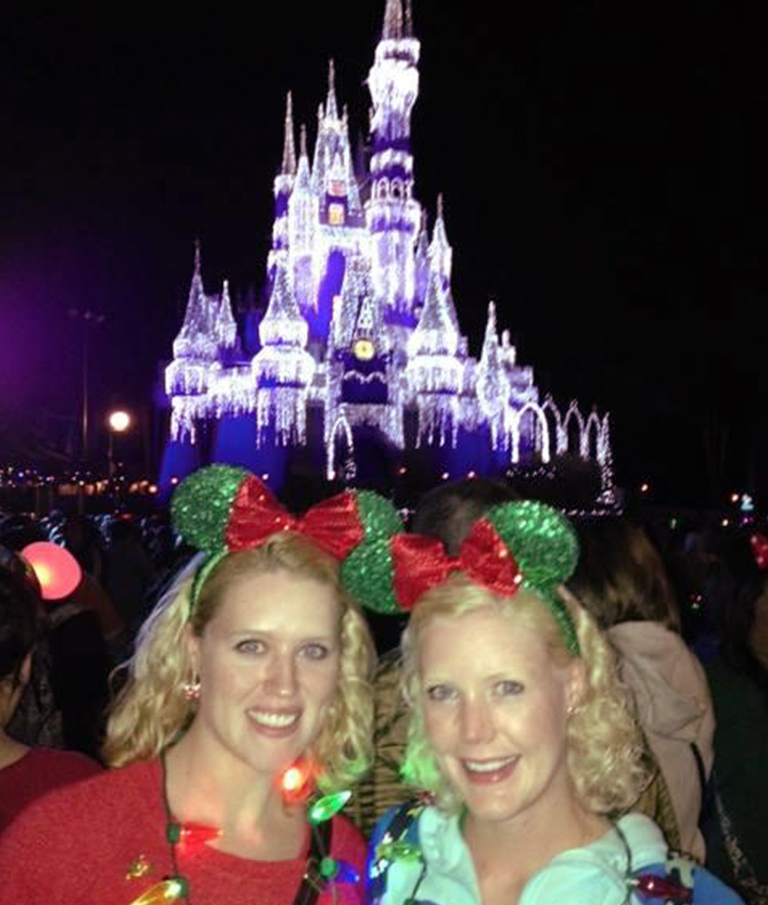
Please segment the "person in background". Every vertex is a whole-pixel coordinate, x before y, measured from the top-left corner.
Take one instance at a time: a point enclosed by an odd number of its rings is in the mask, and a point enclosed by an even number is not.
[[[339,562],[363,539],[400,522],[382,499],[347,493],[313,508],[301,520],[284,511],[259,479],[241,469],[214,465],[189,476],[178,488],[171,506],[178,531],[201,552],[179,576],[140,631],[128,679],[110,715],[104,755],[112,769],[94,780],[49,796],[27,811],[0,842],[0,872],[9,901],[50,905],[87,901],[107,905],[176,901],[204,905],[262,902],[272,905],[360,905],[365,844],[357,829],[337,812],[346,799],[345,790],[367,766],[370,751],[372,642],[360,611],[339,582]],[[306,799],[316,788],[324,794],[318,803]]]
[[[704,827],[708,832],[707,865],[739,890],[751,905],[768,905],[768,783],[765,772],[768,761],[768,574],[768,536],[752,528],[737,532],[725,532],[714,544],[717,566],[704,595],[706,617],[710,625],[710,633],[696,644],[709,681],[717,722],[715,735],[714,802],[710,819]]]
[[[0,546],[0,834],[34,800],[50,790],[91,776],[100,771],[99,765],[78,753],[30,746],[19,741],[6,731],[30,677],[34,650],[42,636],[45,622],[39,584],[32,569],[19,555]]]
[[[601,626],[618,655],[619,675],[631,691],[640,725],[658,764],[674,808],[677,836],[667,827],[668,842],[703,862],[706,847],[698,824],[714,759],[715,717],[706,676],[698,660],[682,639],[677,605],[663,562],[643,528],[622,518],[604,517],[581,524],[578,529],[582,553],[578,567],[568,586]]]

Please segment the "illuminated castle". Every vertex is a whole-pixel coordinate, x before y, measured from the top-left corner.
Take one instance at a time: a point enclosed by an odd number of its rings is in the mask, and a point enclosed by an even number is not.
[[[413,36],[410,0],[386,0],[383,31],[367,81],[371,96],[371,154],[367,173],[354,172],[346,107],[340,113],[331,62],[327,97],[318,114],[318,130],[311,161],[303,126],[297,155],[290,93],[287,100],[282,166],[274,181],[275,217],[267,268],[269,304],[258,326],[258,341],[247,355],[233,314],[226,280],[220,295],[205,294],[198,247],[186,315],[166,371],[166,390],[171,402],[171,439],[189,446],[208,436],[208,458],[243,461],[245,453],[210,435],[246,418],[251,426],[249,464],[262,453],[313,446],[329,477],[355,475],[361,437],[376,437],[395,454],[429,448],[441,472],[501,471],[510,466],[548,462],[566,451],[597,462],[603,472],[603,492],[611,493],[611,462],[608,416],[582,415],[574,403],[563,416],[550,398],[541,404],[531,367],[519,365],[506,329],[499,339],[494,306],[491,302],[480,359],[469,356],[466,337],[462,336],[451,292],[452,249],[448,241],[441,198],[430,238],[426,214],[415,196],[410,138],[411,114],[418,95],[420,42]]]

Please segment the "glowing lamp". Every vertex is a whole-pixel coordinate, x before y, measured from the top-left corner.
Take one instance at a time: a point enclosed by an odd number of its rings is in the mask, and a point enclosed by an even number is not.
[[[33,569],[41,587],[41,593],[44,600],[55,601],[68,597],[79,586],[83,573],[75,557],[61,546],[47,542],[35,542],[22,549],[22,555]]]
[[[110,413],[108,421],[111,429],[116,432],[121,433],[127,430],[130,425],[131,421],[130,415],[126,412],[121,410],[117,410]]]

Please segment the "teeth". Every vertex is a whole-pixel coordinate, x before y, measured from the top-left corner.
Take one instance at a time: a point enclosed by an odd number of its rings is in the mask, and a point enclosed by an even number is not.
[[[258,724],[273,728],[286,728],[295,723],[298,718],[298,714],[290,714],[276,713],[264,711],[251,711],[251,715]]]
[[[464,763],[467,769],[474,772],[492,772],[501,769],[516,760],[516,756],[490,761],[486,761],[478,762],[465,760]]]

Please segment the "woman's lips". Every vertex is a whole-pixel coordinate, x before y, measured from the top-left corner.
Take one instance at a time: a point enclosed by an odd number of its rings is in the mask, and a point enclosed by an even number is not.
[[[481,760],[462,759],[461,763],[466,777],[471,783],[479,785],[493,784],[505,780],[513,773],[520,756],[516,755],[511,757]]]
[[[286,711],[279,711],[257,708],[251,708],[247,712],[249,718],[259,732],[270,737],[280,738],[290,736],[298,726],[301,712],[296,710]]]

